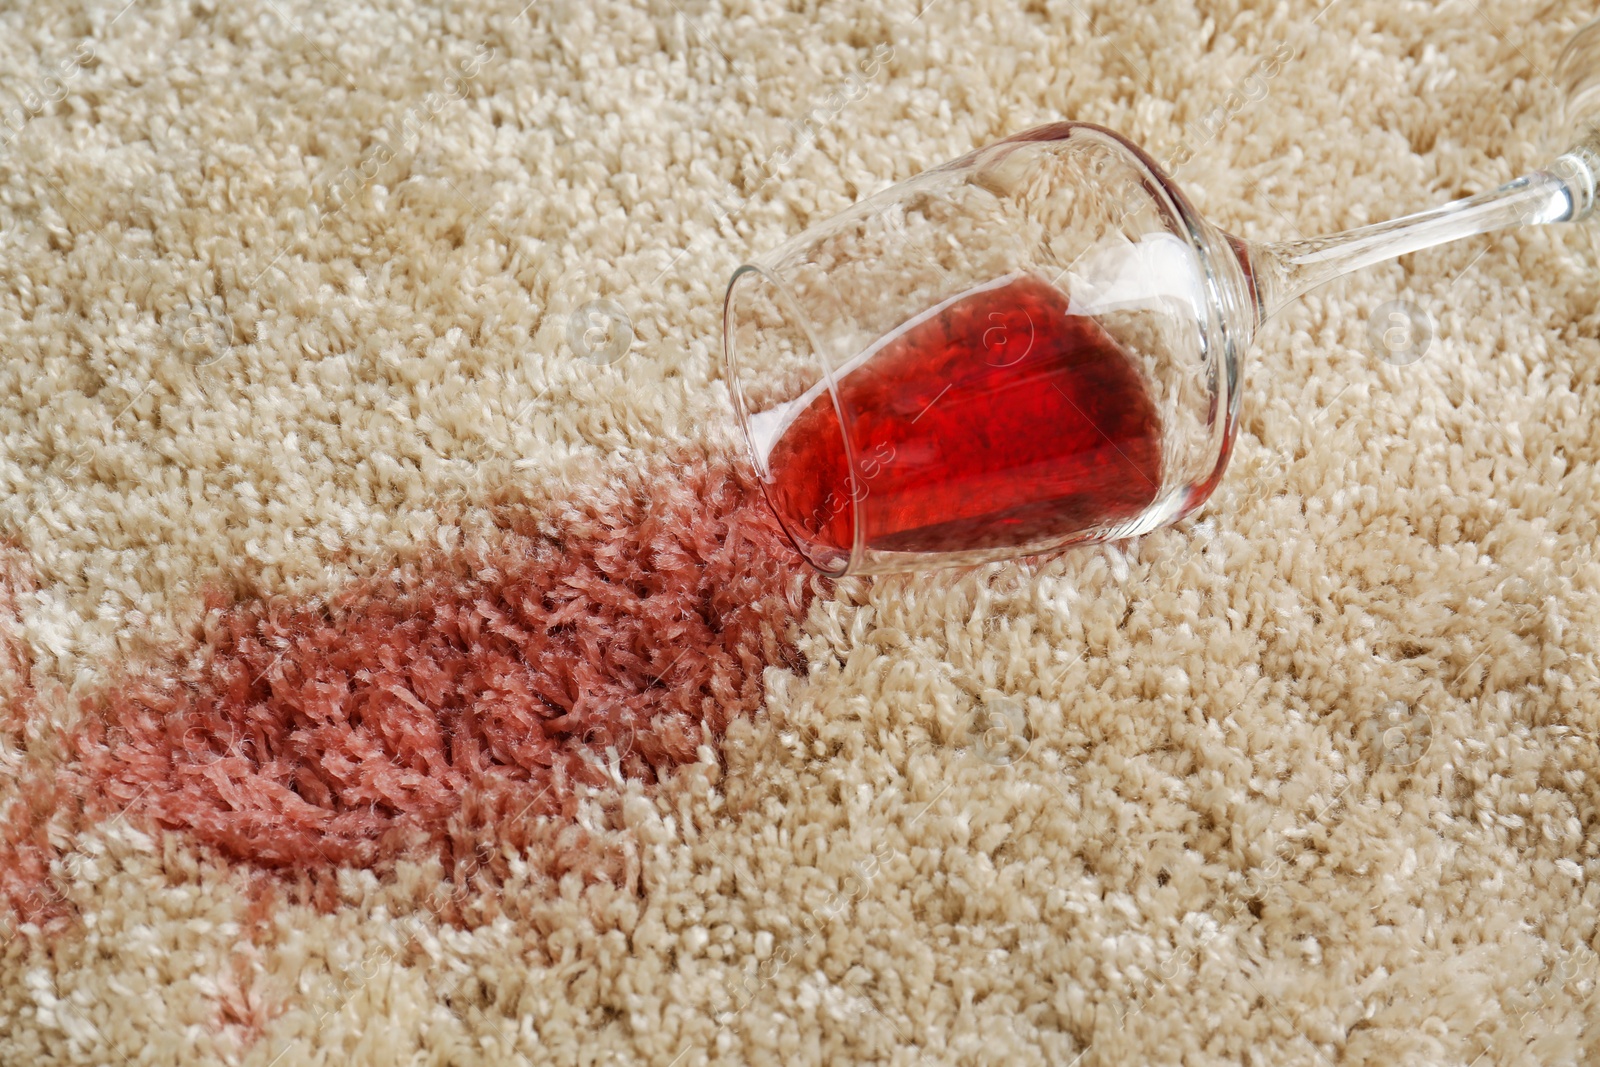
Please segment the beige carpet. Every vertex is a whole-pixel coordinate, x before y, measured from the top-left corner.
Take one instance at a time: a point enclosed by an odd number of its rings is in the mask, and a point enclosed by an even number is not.
[[[1064,116],[1107,124],[1172,160],[1201,210],[1240,236],[1283,239],[1365,223],[1492,187],[1543,160],[1555,57],[1587,8],[1493,0],[1114,4],[1065,1],[533,3],[111,2],[22,4],[0,13],[0,694],[0,1064],[1144,1064],[1570,1064],[1600,1061],[1600,759],[1597,279],[1579,233],[1501,234],[1414,256],[1313,294],[1259,337],[1233,469],[1200,517],[1137,542],[963,573],[811,584],[781,553],[737,469],[718,335],[721,290],[736,264],[856,199],[995,138]],[[1427,346],[1381,359],[1368,320],[1391,300],[1416,309]]]

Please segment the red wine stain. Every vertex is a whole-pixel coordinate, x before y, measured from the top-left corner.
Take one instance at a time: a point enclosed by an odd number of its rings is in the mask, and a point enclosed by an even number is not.
[[[115,818],[184,835],[229,859],[292,881],[345,866],[385,871],[396,859],[438,857],[452,880],[494,884],[507,875],[507,854],[528,856],[552,873],[629,882],[626,856],[607,855],[574,818],[583,788],[615,789],[627,779],[652,784],[720,739],[731,719],[759,708],[765,666],[800,664],[787,635],[811,594],[812,579],[759,498],[731,471],[698,465],[623,491],[597,491],[567,504],[558,515],[509,522],[494,539],[359,585],[324,602],[281,599],[209,608],[201,653],[186,662],[134,672],[98,696],[54,777],[81,801],[89,822]],[[0,870],[8,870],[31,848],[49,858],[43,827],[60,813],[60,792],[11,820],[0,842]],[[334,906],[333,879],[317,883],[318,903]],[[36,861],[21,881],[42,878]]]
[[[853,485],[837,412],[826,392],[814,399],[779,437],[770,458],[772,503],[804,537],[848,554],[858,511],[866,546],[891,551],[930,552],[1017,547],[1134,518],[1153,502],[1161,482],[1161,428],[1156,409],[1129,354],[1091,318],[1069,312],[1066,295],[1041,278],[1022,276],[963,296],[892,334],[865,361],[842,376],[837,385],[856,451]]]

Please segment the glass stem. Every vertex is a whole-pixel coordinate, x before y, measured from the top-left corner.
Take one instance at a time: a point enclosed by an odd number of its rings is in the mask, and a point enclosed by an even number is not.
[[[1312,289],[1351,272],[1413,252],[1509,226],[1580,220],[1595,210],[1597,176],[1600,172],[1600,142],[1588,138],[1544,169],[1519,178],[1495,190],[1398,219],[1317,238],[1268,244],[1244,243],[1242,259],[1253,282],[1259,322],[1265,320]]]

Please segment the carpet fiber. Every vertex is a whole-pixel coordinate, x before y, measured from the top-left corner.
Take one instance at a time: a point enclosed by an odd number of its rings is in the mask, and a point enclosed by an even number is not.
[[[788,550],[739,463],[718,341],[722,290],[735,265],[855,200],[994,139],[1064,116],[1117,128],[1172,165],[1202,212],[1241,237],[1279,240],[1359,225],[1491,188],[1546,159],[1555,60],[1583,5],[1381,0],[1288,3],[680,0],[337,4],[121,0],[108,4],[23,2],[0,19],[0,1064],[654,1064],[1591,1063],[1600,1058],[1600,618],[1597,279],[1583,232],[1507,232],[1412,256],[1319,291],[1266,326],[1252,355],[1236,458],[1204,513],[1136,541],[962,572],[822,582]]]

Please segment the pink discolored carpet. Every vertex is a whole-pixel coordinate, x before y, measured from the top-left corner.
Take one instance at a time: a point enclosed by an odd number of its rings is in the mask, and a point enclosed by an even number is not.
[[[302,881],[352,866],[386,871],[396,857],[437,857],[453,884],[491,885],[506,874],[507,856],[532,852],[556,878],[572,869],[631,885],[638,872],[574,824],[579,790],[656,780],[719,741],[731,718],[758,708],[766,666],[802,667],[788,635],[814,588],[764,504],[728,468],[689,463],[622,496],[600,493],[538,523],[513,516],[498,536],[310,603],[291,598],[210,606],[193,663],[144,665],[88,699],[82,725],[62,746],[66,758],[38,775],[36,802],[13,809],[0,849],[12,905],[30,917],[44,917],[37,904],[61,899],[46,888],[49,828],[76,798],[88,820],[119,818],[177,833],[230,859]]]

